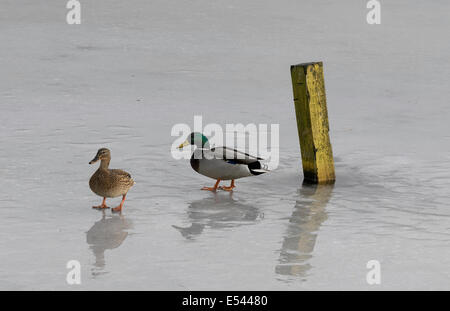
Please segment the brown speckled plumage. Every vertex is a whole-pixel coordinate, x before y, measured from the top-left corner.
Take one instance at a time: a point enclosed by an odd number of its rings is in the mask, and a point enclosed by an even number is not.
[[[107,148],[101,148],[98,152],[95,158],[90,163],[94,163],[99,160],[101,160],[100,166],[90,179],[89,184],[91,190],[99,196],[107,198],[112,198],[125,195],[135,183],[128,172],[118,169],[108,169],[111,157],[110,152]]]

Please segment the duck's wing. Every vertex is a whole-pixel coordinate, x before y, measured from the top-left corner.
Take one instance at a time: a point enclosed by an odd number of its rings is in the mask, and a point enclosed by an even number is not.
[[[111,173],[117,176],[120,176],[124,178],[131,178],[131,176],[128,172],[118,169],[110,169]]]
[[[264,159],[254,156],[250,155],[250,154],[239,151],[235,149],[224,147],[215,147],[210,150],[216,159],[222,159],[227,162],[234,164],[250,164]]]
[[[125,171],[118,169],[111,169],[110,171],[112,175],[113,175],[115,179],[119,180],[119,182],[124,183],[129,183],[134,184],[134,182],[129,173]]]

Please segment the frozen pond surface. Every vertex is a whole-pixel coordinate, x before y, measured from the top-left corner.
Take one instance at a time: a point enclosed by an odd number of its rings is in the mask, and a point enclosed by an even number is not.
[[[193,1],[181,5],[179,1],[82,1],[82,25],[70,26],[65,23],[65,1],[3,0],[0,11],[1,69],[0,98],[0,289],[89,289],[210,290],[397,289],[450,289],[450,222],[449,199],[450,177],[449,40],[449,1],[399,1],[382,3],[382,25],[370,26],[365,22],[365,1],[239,1]],[[171,127],[178,122],[192,125],[194,115],[202,115],[204,123],[280,123],[280,166],[272,173],[237,181],[235,193],[206,193],[198,189],[213,182],[193,171],[188,161],[171,159]],[[290,64],[317,60],[324,61],[332,144],[336,162],[337,184],[315,188],[303,186],[289,69]],[[96,168],[87,164],[101,146],[112,149],[111,167],[128,170],[137,182],[127,197],[122,216],[90,209],[102,200],[90,191],[87,181]],[[82,285],[66,285],[66,263],[73,258],[81,262]],[[382,285],[372,287],[366,283],[367,261],[374,259],[381,262]],[[121,201],[115,198],[107,203],[113,207]]]

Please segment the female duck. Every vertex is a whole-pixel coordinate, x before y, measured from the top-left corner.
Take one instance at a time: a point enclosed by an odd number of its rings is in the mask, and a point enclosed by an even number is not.
[[[225,147],[219,147],[211,148],[207,139],[202,133],[193,132],[188,137],[185,142],[178,147],[180,149],[188,145],[194,145],[197,147],[193,153],[190,162],[193,169],[200,174],[217,180],[213,187],[203,187],[202,190],[216,191],[218,188],[227,191],[232,191],[235,186],[235,179],[262,174],[268,171],[266,164],[262,163],[262,159],[237,150]],[[221,180],[232,180],[229,187],[224,186],[218,187]]]
[[[95,208],[104,209],[109,207],[106,204],[106,198],[112,198],[120,196],[123,196],[122,201],[118,207],[112,209],[113,212],[117,212],[121,211],[128,191],[135,184],[130,174],[122,170],[116,169],[108,169],[111,158],[110,150],[106,148],[100,148],[94,158],[88,164],[92,164],[100,160],[101,162],[99,168],[91,177],[89,183],[90,189],[96,194],[104,198],[101,206],[92,206]]]

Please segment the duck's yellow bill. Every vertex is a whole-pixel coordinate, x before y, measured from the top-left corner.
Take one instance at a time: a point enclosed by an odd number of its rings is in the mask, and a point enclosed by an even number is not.
[[[179,146],[178,149],[182,149],[186,146],[190,145],[190,142],[187,140]]]

